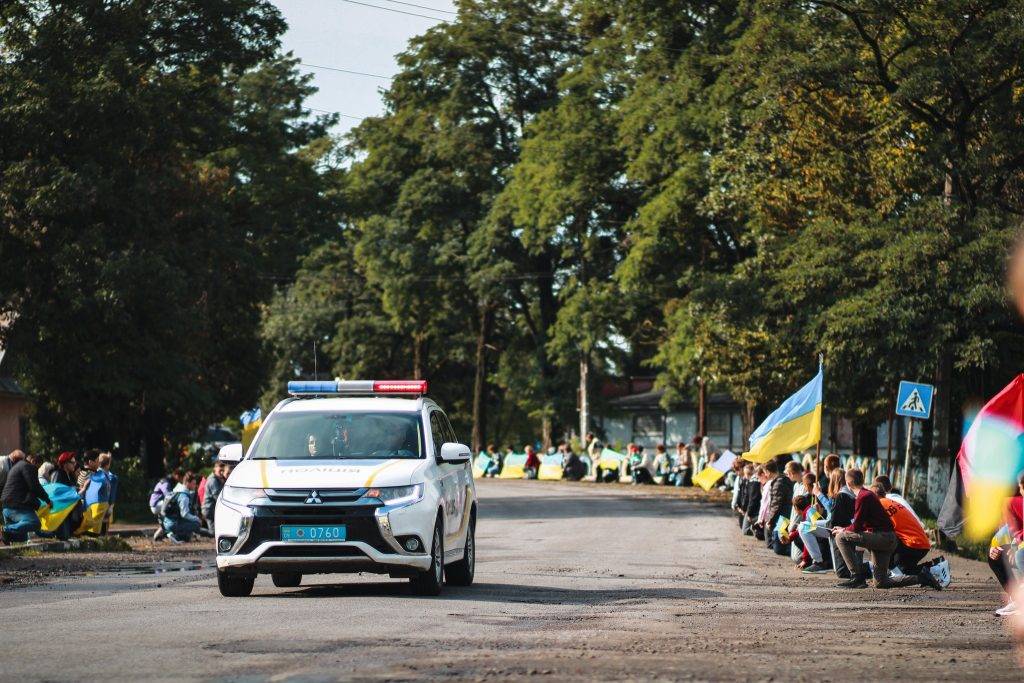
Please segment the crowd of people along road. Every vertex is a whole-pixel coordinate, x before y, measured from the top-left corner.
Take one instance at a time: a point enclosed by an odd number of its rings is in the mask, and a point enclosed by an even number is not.
[[[949,563],[943,556],[924,562],[931,549],[931,540],[919,516],[886,476],[879,476],[868,484],[863,471],[855,467],[843,468],[839,454],[824,457],[822,481],[816,479],[817,456],[793,454],[759,465],[736,459],[719,488],[732,492],[732,508],[737,515],[742,533],[763,542],[770,551],[790,558],[803,574],[834,574],[841,579],[837,586],[848,589],[868,588],[869,580],[879,589],[913,586],[922,586],[940,590],[949,583]],[[693,477],[721,455],[707,437],[676,445],[674,455],[661,443],[652,452],[637,444],[627,444],[627,456],[619,471],[608,472],[604,481],[630,481],[635,484],[658,483],[683,487],[693,485]],[[1002,546],[994,543],[990,562],[1007,591],[1015,573],[1006,566],[1022,566],[1024,551],[1012,553],[1009,539]],[[562,455],[563,479],[583,479],[587,467],[565,443],[551,451]],[[512,448],[503,455],[492,445],[486,451],[492,462],[484,476],[498,476]],[[540,462],[532,445],[525,446],[524,478],[536,478]],[[588,433],[586,452],[592,464],[599,463],[605,445]],[[1010,502],[1018,522],[1009,524],[1009,534],[1020,542],[1020,497]],[[1013,603],[999,613],[1009,614]]]
[[[738,517],[742,533],[763,542],[771,552],[792,558],[797,569],[806,574],[823,574],[834,572],[841,580],[836,586],[847,589],[867,588],[869,579],[879,589],[920,586],[941,590],[949,581],[949,564],[943,556],[923,563],[931,548],[931,541],[921,519],[888,478],[882,474],[868,484],[862,470],[855,467],[843,469],[839,455],[831,454],[824,458],[822,481],[799,461],[787,455],[759,465],[737,460],[731,473],[732,507]]]
[[[150,494],[149,507],[159,526],[153,536],[154,542],[166,539],[172,543],[179,544],[192,540],[194,536],[212,537],[216,502],[232,469],[232,464],[216,460],[209,476],[202,477],[195,472],[178,469],[171,471],[156,483]]]
[[[27,454],[19,449],[0,457],[0,503],[2,507],[3,525],[0,529],[0,540],[5,544],[28,541],[29,534],[67,539],[81,524],[85,511],[86,492],[97,480],[104,489],[104,497],[107,503],[106,513],[96,532],[106,534],[113,517],[113,511],[117,493],[117,476],[111,472],[112,454],[95,449],[85,450],[80,464],[75,452],[63,452],[52,461],[44,460],[39,454]],[[53,505],[50,496],[44,488],[44,484],[62,484],[75,490],[79,497],[78,503],[58,529],[51,533],[42,533],[40,519],[36,511],[44,504]]]
[[[631,443],[626,446],[626,457],[619,470],[603,472],[599,478],[603,481],[620,481],[623,477],[636,484],[663,483],[679,486],[692,486],[694,474],[702,470],[719,455],[709,437],[695,438],[693,443],[677,443],[674,455],[668,451],[664,444],[657,445],[653,452],[638,444]],[[588,467],[579,454],[572,449],[564,440],[549,449],[547,455],[560,455],[563,480],[578,481],[588,477]],[[499,477],[508,458],[517,454],[511,444],[501,449],[490,443],[485,452],[490,462],[483,474],[487,477]],[[523,479],[538,479],[541,461],[537,446],[527,443],[519,455],[525,455],[523,466]],[[584,451],[593,466],[601,460],[606,445],[592,433],[587,433]]]
[[[111,471],[112,453],[89,449],[79,457],[75,452],[65,451],[51,461],[17,450],[0,458],[0,504],[2,508],[3,524],[0,528],[0,539],[5,544],[28,541],[31,536],[67,539],[80,528],[85,511],[86,491],[98,482],[105,487],[106,513],[94,535],[106,535],[113,518],[118,485],[118,476]],[[149,499],[149,506],[159,524],[153,541],[166,539],[173,543],[183,543],[197,536],[212,536],[215,505],[231,469],[229,463],[215,462],[211,475],[203,477],[191,471],[174,470],[155,484]],[[42,531],[38,510],[53,503],[45,488],[46,484],[62,484],[77,492],[79,500],[58,529],[50,533]]]

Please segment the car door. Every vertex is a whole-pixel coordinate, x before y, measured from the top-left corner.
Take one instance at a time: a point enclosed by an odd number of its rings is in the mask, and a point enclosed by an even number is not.
[[[468,520],[469,493],[472,482],[472,474],[471,463],[467,462],[459,465],[448,465],[456,471],[456,475],[452,478],[453,514],[453,530],[458,537],[459,548],[464,540],[463,536]],[[441,412],[441,416],[445,429],[447,442],[461,443],[446,415]]]
[[[461,466],[440,461],[441,446],[452,438],[447,420],[443,413],[436,409],[431,411],[430,418],[432,436],[438,467],[442,501],[442,510],[445,534],[445,547],[448,552],[457,547],[461,530],[458,505],[459,471]]]

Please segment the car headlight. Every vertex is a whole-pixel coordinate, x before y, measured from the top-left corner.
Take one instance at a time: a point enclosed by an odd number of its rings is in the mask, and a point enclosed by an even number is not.
[[[393,487],[385,487],[371,488],[366,492],[365,497],[372,498],[376,498],[386,505],[390,506],[413,503],[419,501],[423,496],[423,483],[413,485]]]
[[[244,507],[247,506],[255,500],[266,496],[264,488],[248,488],[225,485],[220,495],[225,502]]]

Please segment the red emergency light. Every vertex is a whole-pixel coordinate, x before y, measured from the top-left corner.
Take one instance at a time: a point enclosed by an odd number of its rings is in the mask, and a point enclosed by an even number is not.
[[[384,380],[384,381],[373,381],[373,393],[384,394],[416,394],[421,395],[427,393],[429,383],[425,380]]]

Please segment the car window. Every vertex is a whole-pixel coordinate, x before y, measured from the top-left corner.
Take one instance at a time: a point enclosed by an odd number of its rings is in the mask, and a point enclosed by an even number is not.
[[[441,413],[442,418],[445,426],[446,437],[446,441],[456,443],[461,443],[458,438],[450,422],[445,414]]]
[[[441,453],[441,446],[447,440],[443,419],[443,414],[436,410],[430,412],[430,417],[431,429],[435,452],[435,457],[440,457]]]
[[[423,457],[423,438],[419,415],[414,413],[360,412],[309,412],[277,413],[268,420],[252,450],[252,459],[382,459]]]

